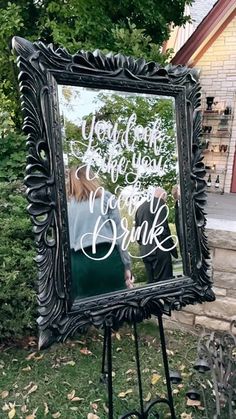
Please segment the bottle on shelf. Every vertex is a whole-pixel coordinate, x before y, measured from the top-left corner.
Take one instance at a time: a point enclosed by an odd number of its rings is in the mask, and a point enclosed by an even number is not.
[[[214,97],[210,96],[207,96],[206,99],[207,105],[207,109],[205,110],[209,111],[212,111],[212,106],[214,102]]]
[[[209,176],[207,180],[207,187],[210,187],[212,182],[211,181],[211,174],[209,174]]]
[[[231,106],[226,106],[223,113],[225,114],[223,115],[231,115],[232,110]]]
[[[219,188],[220,183],[219,176],[218,174],[215,182],[215,188]]]

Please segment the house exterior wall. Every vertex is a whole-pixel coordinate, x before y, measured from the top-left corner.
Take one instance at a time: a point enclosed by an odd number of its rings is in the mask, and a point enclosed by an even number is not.
[[[236,141],[236,56],[236,17],[234,17],[228,25],[218,37],[198,60],[195,64],[195,67],[201,71],[200,76],[200,81],[202,86],[203,98],[202,108],[206,110],[206,96],[214,96],[216,101],[218,101],[218,107],[228,105],[232,106],[233,112],[233,119],[230,125],[231,137],[229,143],[229,152],[227,156],[227,167],[224,182],[224,192],[230,192],[231,186],[233,166]],[[223,166],[224,164],[225,155],[214,156],[217,166]]]
[[[186,306],[182,311],[173,311],[171,318],[165,317],[165,326],[172,328],[181,328],[193,330],[200,326],[212,330],[231,331],[236,335],[236,231],[230,231],[207,229],[208,240],[212,258],[214,291],[217,299],[213,302]]]

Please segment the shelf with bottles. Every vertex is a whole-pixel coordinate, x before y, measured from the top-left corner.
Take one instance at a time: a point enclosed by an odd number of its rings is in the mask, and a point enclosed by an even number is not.
[[[223,183],[221,179],[219,174],[215,174],[215,176],[214,177],[211,173],[207,176],[206,183],[207,187],[207,191],[213,192],[222,192],[223,190]]]
[[[204,156],[208,154],[210,155],[214,155],[213,154],[217,157],[222,157],[220,156],[227,157],[227,153],[219,152],[212,151],[208,150],[203,150],[203,152]]]
[[[230,132],[225,130],[219,130],[216,132],[202,132],[202,134],[203,138],[208,139],[206,138],[213,139],[211,138],[218,139],[230,139]]]
[[[205,125],[204,123],[202,126],[202,134],[205,139],[205,137],[216,138],[230,138],[230,128],[224,121],[224,124],[221,120],[219,124]]]
[[[206,190],[207,193],[218,194],[219,194],[223,195],[224,193],[224,188],[223,186],[218,188],[216,188],[213,186],[211,187],[207,187]]]
[[[214,97],[213,99],[213,103],[209,103],[207,96],[207,109],[202,111],[203,119],[202,132],[204,136],[208,135],[216,137],[230,137],[230,128],[232,117],[232,107],[228,105],[223,104],[216,110],[212,110],[212,105],[218,104],[218,102],[214,102]],[[209,98],[212,99],[212,97]]]
[[[202,142],[202,150],[204,154],[213,153],[224,157],[228,155],[229,151],[229,144],[221,143],[213,143],[209,141],[204,141],[206,142]]]
[[[211,149],[205,148],[204,147],[203,152],[204,154],[213,153],[219,155],[227,156],[228,152],[227,150],[227,152],[223,151],[216,151]]]
[[[229,152],[229,148],[232,128],[233,112],[233,108],[229,99],[217,98],[210,96],[206,96],[206,107],[202,111],[202,128],[201,145],[204,158],[206,173],[205,179],[208,185],[206,190],[209,192],[218,193],[216,192],[224,193],[225,182]]]
[[[215,118],[223,116],[229,119],[232,118],[232,105],[230,100],[218,97],[212,96],[207,96],[207,94],[205,98],[206,102],[206,107],[203,111],[204,115],[208,116],[211,118]]]
[[[217,168],[215,163],[211,164],[213,165],[205,165],[205,169],[207,174],[224,175],[226,171],[225,167],[223,170],[222,168],[220,169]]]
[[[220,120],[222,119],[227,120],[231,120],[232,118],[232,114],[227,114],[221,113],[217,111],[208,111],[204,110],[202,111],[204,119]]]
[[[222,177],[225,173],[225,170],[218,171],[210,170],[206,170],[206,174],[208,175],[209,174],[218,175],[222,175]]]

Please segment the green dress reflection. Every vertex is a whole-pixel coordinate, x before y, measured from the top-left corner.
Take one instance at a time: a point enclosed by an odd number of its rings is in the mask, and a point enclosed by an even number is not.
[[[69,232],[70,238],[72,276],[72,298],[83,298],[115,291],[121,290],[126,288],[125,281],[125,271],[130,269],[130,259],[127,251],[123,251],[121,247],[123,232],[121,226],[120,215],[117,208],[111,208],[109,205],[110,192],[104,191],[103,196],[94,199],[92,206],[89,200],[79,201],[73,197],[69,200],[68,205]],[[95,253],[92,252],[92,244],[95,244]]]
[[[120,290],[125,289],[124,271],[124,266],[120,256],[117,246],[110,255],[103,260],[95,260],[89,259],[88,254],[91,258],[95,256],[92,252],[92,248],[89,247],[85,249],[87,255],[84,254],[82,250],[75,251],[71,251],[72,282],[72,298],[83,298]],[[96,258],[103,258],[108,252],[111,244],[103,243],[98,245],[96,251]]]

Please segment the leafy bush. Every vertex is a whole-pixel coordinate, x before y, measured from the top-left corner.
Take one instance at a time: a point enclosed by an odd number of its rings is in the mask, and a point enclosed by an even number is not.
[[[20,181],[11,183],[0,183],[0,228],[1,232],[0,253],[0,340],[4,339],[18,338],[26,334],[35,332],[36,326],[35,318],[36,314],[35,302],[36,303],[34,286],[37,274],[35,265],[33,261],[35,254],[31,222],[26,210],[27,203],[23,193],[23,187]]]
[[[0,182],[14,181],[19,179],[23,179],[24,175],[25,168],[26,162],[26,138],[22,134],[18,132],[15,126],[14,119],[14,112],[12,109],[12,103],[10,99],[5,95],[2,88],[0,83],[0,140],[1,144],[0,153]]]
[[[15,131],[7,132],[7,134],[0,136],[1,141],[0,164],[0,182],[15,181],[18,179],[23,179],[25,170],[26,160],[26,141],[24,136],[19,134]],[[3,128],[3,125],[0,124],[0,135]]]

